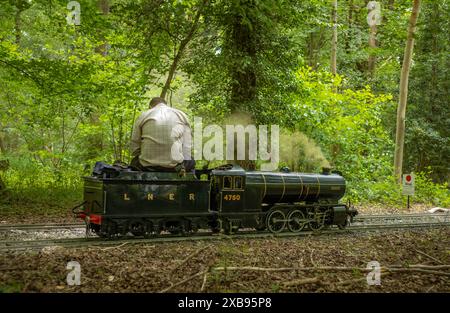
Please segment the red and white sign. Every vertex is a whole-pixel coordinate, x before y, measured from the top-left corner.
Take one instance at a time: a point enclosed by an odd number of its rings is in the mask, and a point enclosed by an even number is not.
[[[414,174],[403,174],[402,177],[402,191],[403,195],[414,195],[415,188],[414,178]]]

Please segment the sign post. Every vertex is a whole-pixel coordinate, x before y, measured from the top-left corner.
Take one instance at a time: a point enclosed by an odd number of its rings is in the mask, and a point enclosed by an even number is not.
[[[403,195],[407,195],[407,207],[409,210],[410,206],[410,196],[414,195],[415,189],[415,185],[414,174],[403,174],[402,177],[402,193]]]

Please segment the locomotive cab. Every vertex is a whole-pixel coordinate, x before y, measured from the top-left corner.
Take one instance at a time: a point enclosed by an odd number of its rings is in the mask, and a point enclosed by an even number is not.
[[[234,167],[229,170],[216,170],[212,171],[212,195],[211,200],[212,198],[211,208],[216,211],[225,213],[228,212],[235,212],[243,209],[245,201],[245,171],[238,167]]]

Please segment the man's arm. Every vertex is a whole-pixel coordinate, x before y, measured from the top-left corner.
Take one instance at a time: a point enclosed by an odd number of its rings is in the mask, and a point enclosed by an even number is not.
[[[191,128],[187,116],[184,112],[178,110],[180,119],[183,125],[183,131],[181,139],[182,143],[182,149],[183,159],[186,160],[190,160],[192,159],[192,155],[191,150],[192,152],[193,141]]]
[[[191,160],[192,158],[191,152],[192,148],[192,143],[193,139],[192,138],[192,134],[190,126],[188,122],[186,122],[184,126],[182,141],[182,147],[183,159],[186,160]]]
[[[133,130],[130,143],[131,153],[133,157],[138,156],[140,155],[141,149],[141,140],[142,132],[140,124],[142,119],[142,115],[140,115],[136,121],[133,127]]]

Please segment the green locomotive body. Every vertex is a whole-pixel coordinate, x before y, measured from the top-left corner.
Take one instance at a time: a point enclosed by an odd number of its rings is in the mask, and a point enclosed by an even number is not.
[[[165,172],[143,172],[121,171],[114,175],[84,177],[84,196],[83,209],[77,212],[77,216],[85,220],[89,228],[101,236],[117,236],[129,233],[139,236],[147,236],[165,231],[172,233],[193,233],[201,229],[210,229],[214,232],[232,233],[244,228],[253,228],[259,230],[267,230],[275,233],[285,231],[298,232],[306,228],[316,230],[333,225],[343,228],[357,212],[339,201],[345,193],[345,180],[341,175],[328,173],[322,174],[246,171],[239,167],[224,166],[213,170],[199,171],[180,177],[177,173]],[[206,174],[207,179],[200,179],[201,174]]]

